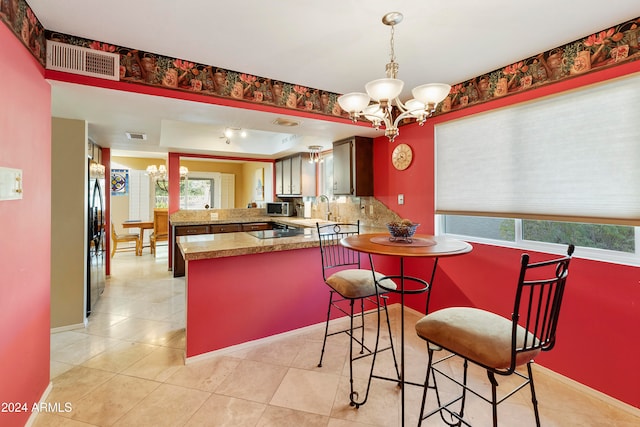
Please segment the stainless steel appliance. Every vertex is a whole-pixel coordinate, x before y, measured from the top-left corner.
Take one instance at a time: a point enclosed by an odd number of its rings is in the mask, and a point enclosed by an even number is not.
[[[293,207],[289,202],[268,202],[266,205],[266,211],[267,215],[272,216],[294,216]]]
[[[87,246],[87,267],[86,290],[86,315],[89,316],[105,287],[105,255],[103,243],[105,227],[104,220],[104,193],[105,181],[104,177],[91,176],[91,171],[88,178],[88,212],[87,235],[88,239]]]

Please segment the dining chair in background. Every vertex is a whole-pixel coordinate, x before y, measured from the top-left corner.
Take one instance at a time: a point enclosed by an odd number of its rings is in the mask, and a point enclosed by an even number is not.
[[[156,243],[159,241],[168,241],[169,226],[168,213],[168,208],[155,208],[154,211],[154,227],[149,239],[151,252],[155,257],[156,253]]]
[[[326,325],[320,359],[317,367],[322,367],[327,337],[345,333],[350,337],[349,359],[350,381],[350,405],[357,407],[365,402],[357,402],[358,392],[354,390],[353,371],[353,362],[364,357],[374,356],[380,336],[380,309],[384,309],[390,344],[386,347],[377,351],[392,350],[396,373],[400,377],[392,338],[391,329],[387,308],[387,297],[383,295],[386,291],[377,285],[382,279],[386,288],[396,289],[396,285],[391,279],[384,279],[384,275],[375,271],[370,257],[371,268],[362,268],[360,253],[340,245],[340,240],[346,237],[359,234],[359,221],[353,224],[341,223],[325,225],[316,224],[319,237],[323,279],[330,289]],[[378,323],[377,328],[376,343],[365,345],[365,333],[364,322],[367,314],[377,314]],[[349,328],[329,332],[332,309],[336,309],[349,317]],[[354,356],[353,351],[354,343],[360,347],[359,355]],[[354,326],[354,318],[360,318],[360,322]],[[365,302],[368,302],[367,306],[370,310],[365,312]],[[370,378],[367,386],[367,396],[371,379]],[[354,309],[358,302],[358,310]],[[359,337],[355,335],[359,329]]]
[[[531,367],[535,357],[542,351],[550,351],[556,343],[556,332],[571,258],[575,247],[570,244],[566,256],[532,263],[528,254],[523,254],[512,314],[510,319],[482,309],[466,307],[450,307],[428,314],[418,321],[415,327],[418,336],[427,341],[428,361],[419,424],[426,418],[439,413],[449,425],[470,425],[464,414],[467,391],[492,405],[493,427],[498,425],[497,406],[528,384],[530,388],[536,424],[541,426]],[[467,382],[468,361],[485,369],[491,386],[491,398],[487,397],[489,391],[481,392],[477,387],[471,388]],[[460,395],[442,402],[443,393],[438,390],[436,377],[444,381],[451,381],[460,387]],[[519,376],[518,385],[498,397],[498,383],[496,376]],[[457,356],[463,359],[462,381],[449,372],[451,367],[445,362]],[[429,389],[434,389],[438,407],[425,414],[426,400]],[[434,353],[443,349],[447,351],[440,359],[434,361]],[[526,364],[526,373],[515,369]]]
[[[135,250],[137,254],[140,249],[141,243],[138,235],[125,233],[126,234],[120,234],[116,233],[115,227],[112,221],[111,223],[111,242],[112,248],[111,253],[111,257],[113,257],[118,249],[117,250],[118,243],[128,243],[135,242]],[[128,247],[125,249],[129,249]]]

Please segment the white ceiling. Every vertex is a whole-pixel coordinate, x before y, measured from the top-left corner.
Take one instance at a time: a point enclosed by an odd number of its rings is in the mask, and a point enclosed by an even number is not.
[[[185,2],[148,0],[113,0],[106,2],[79,0],[26,0],[46,29],[100,41],[338,93],[363,91],[365,82],[384,76],[384,67],[389,59],[389,28],[381,23],[382,16],[389,11],[401,11],[405,18],[395,29],[395,47],[400,79],[405,81],[405,100],[411,87],[430,82],[459,83],[639,16],[639,0],[579,1],[538,0],[534,2],[503,0],[430,0],[325,0],[316,2],[296,0],[246,0],[239,2],[191,0]],[[286,152],[305,150],[308,145],[330,146],[331,141],[357,134],[370,136],[381,135],[368,127],[291,117],[301,122],[292,135],[271,123],[279,115],[56,82],[52,82],[52,112],[54,116],[88,120],[90,137],[100,145],[112,148],[117,156],[123,150],[140,153],[176,151],[274,159]],[[220,137],[225,126],[249,129],[247,138],[232,137],[229,145]],[[126,141],[125,131],[145,132],[149,139],[141,142]]]

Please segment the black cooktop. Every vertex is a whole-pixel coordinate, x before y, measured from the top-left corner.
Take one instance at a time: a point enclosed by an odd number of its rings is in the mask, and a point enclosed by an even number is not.
[[[305,233],[304,228],[296,228],[294,229],[290,228],[288,229],[276,229],[270,230],[252,231],[247,233],[251,235],[260,239],[266,239],[297,236]]]

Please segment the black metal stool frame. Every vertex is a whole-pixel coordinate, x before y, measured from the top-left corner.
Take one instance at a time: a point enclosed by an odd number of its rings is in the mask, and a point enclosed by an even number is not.
[[[391,349],[397,375],[400,379],[400,374],[396,357],[387,306],[387,296],[380,294],[384,290],[376,280],[372,256],[368,255],[371,268],[372,279],[375,286],[375,292],[371,295],[355,298],[350,298],[342,295],[331,287],[322,349],[318,367],[322,367],[322,362],[326,346],[327,337],[344,333],[348,335],[350,339],[349,357],[350,387],[350,405],[357,408],[366,402],[371,384],[371,375],[368,381],[364,401],[357,401],[359,393],[354,390],[353,367],[353,361],[372,356],[371,373],[374,366],[377,353]],[[360,253],[344,247],[339,244],[341,239],[350,235],[359,234],[359,220],[354,224],[334,224],[321,226],[316,224],[319,236],[322,262],[323,278],[327,283],[327,271],[333,269],[346,266],[352,266],[361,270]],[[364,323],[365,315],[377,314],[377,331],[373,350],[364,344]],[[336,331],[329,333],[329,325],[332,307],[349,316],[350,321],[349,328]],[[385,348],[379,348],[380,336],[380,308],[384,309],[390,343]],[[353,346],[354,340],[360,347],[360,355],[353,357]],[[365,313],[364,309],[365,301],[369,301],[375,308]],[[354,308],[356,300],[360,300],[360,313],[356,314]],[[338,304],[345,301],[349,302],[349,311],[346,310]],[[354,319],[357,315],[361,320],[359,325],[354,326]],[[360,328],[360,338],[356,337],[354,332]]]
[[[569,245],[566,256],[545,261],[530,263],[528,254],[523,254],[512,316],[511,355],[509,366],[502,368],[489,366],[457,354],[439,343],[427,340],[428,354],[428,362],[424,385],[424,389],[418,426],[426,419],[439,412],[442,420],[449,426],[472,426],[464,418],[464,408],[467,390],[491,405],[493,426],[498,427],[497,406],[526,386],[530,385],[531,397],[537,427],[541,427],[532,369],[533,359],[526,361],[527,375],[517,371],[516,357],[519,353],[535,351],[550,351],[554,346],[558,320],[571,258],[575,248],[574,245]],[[491,386],[491,395],[490,399],[469,387],[467,383],[468,362],[470,362],[485,369]],[[436,373],[459,385],[462,390],[460,395],[444,404],[441,401],[436,382]],[[463,372],[461,381],[438,369],[437,365],[456,356],[463,357]],[[497,393],[498,382],[495,375],[509,376],[516,375],[523,381],[499,399]],[[555,265],[555,277],[537,278],[527,279],[527,271],[539,269]],[[435,390],[438,407],[424,415],[427,393],[430,388]],[[452,353],[434,361],[434,351],[450,350]],[[518,334],[519,320],[525,329],[524,341],[518,342]],[[461,406],[458,412],[449,407],[459,401]],[[429,384],[430,375],[433,380],[433,385]],[[449,415],[449,419],[445,419],[445,413]]]

